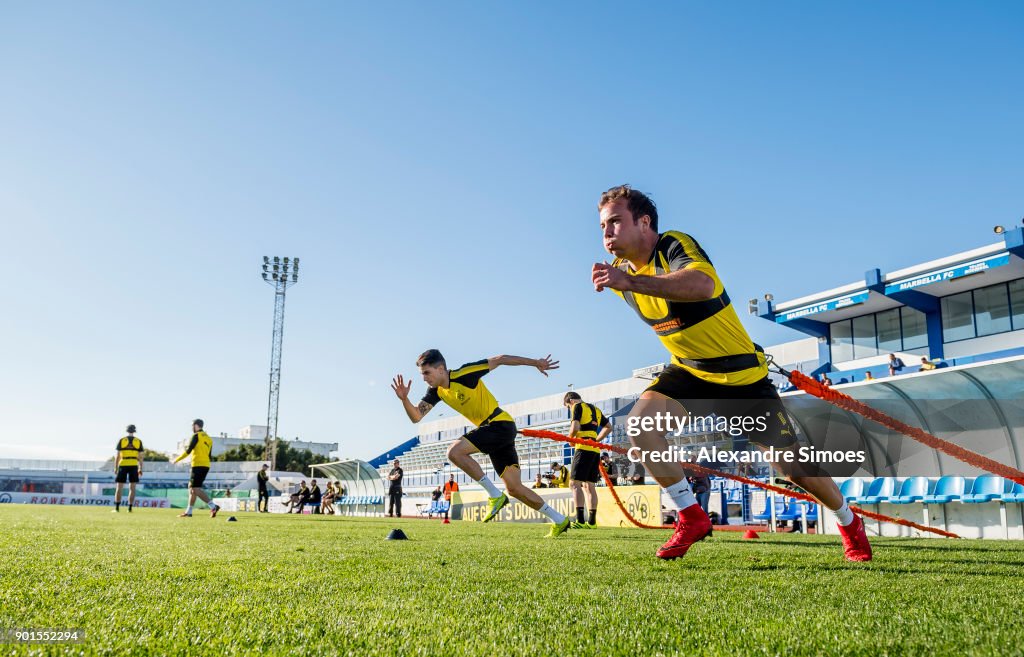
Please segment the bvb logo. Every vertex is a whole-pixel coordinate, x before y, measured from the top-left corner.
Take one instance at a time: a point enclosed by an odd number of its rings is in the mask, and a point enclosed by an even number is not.
[[[647,521],[650,517],[650,510],[648,502],[645,496],[640,493],[633,493],[626,501],[626,509],[632,517],[640,521]]]

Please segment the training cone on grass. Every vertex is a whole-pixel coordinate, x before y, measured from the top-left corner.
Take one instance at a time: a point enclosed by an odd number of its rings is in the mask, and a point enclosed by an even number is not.
[[[743,539],[758,539],[759,537],[758,533],[753,530],[746,530],[743,535]]]
[[[229,522],[237,522],[237,521],[236,517],[232,516],[231,516],[227,518],[228,523]]]
[[[404,532],[400,529],[394,529],[387,535],[386,540],[408,540],[408,538]]]

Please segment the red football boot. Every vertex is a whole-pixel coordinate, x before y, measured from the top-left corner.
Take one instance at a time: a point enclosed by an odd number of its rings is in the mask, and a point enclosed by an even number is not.
[[[864,524],[861,518],[855,515],[854,522],[847,526],[838,526],[841,535],[844,548],[845,557],[848,561],[859,562],[870,561],[872,558],[872,550],[866,534]]]
[[[691,545],[706,538],[712,534],[712,525],[709,517],[699,505],[695,504],[679,512],[674,534],[657,552],[656,556],[661,559],[672,560],[684,556]]]

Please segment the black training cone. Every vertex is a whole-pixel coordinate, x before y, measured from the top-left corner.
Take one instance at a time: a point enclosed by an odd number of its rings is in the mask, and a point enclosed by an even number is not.
[[[231,516],[227,518],[228,523],[229,522],[235,522],[237,521],[236,517],[232,516]]]
[[[387,535],[386,540],[408,540],[408,538],[404,532],[400,529],[394,529]]]

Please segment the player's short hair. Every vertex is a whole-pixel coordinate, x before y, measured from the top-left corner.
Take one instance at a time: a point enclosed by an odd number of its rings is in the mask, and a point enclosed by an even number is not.
[[[578,392],[572,391],[568,391],[565,395],[563,399],[563,404],[567,404],[571,401],[582,401],[581,397]]]
[[[552,468],[560,468],[562,464],[556,461],[557,462],[552,462]]]
[[[446,365],[445,359],[439,350],[435,349],[428,349],[419,356],[416,362],[417,367],[441,365]]]
[[[193,421],[193,425],[197,425],[200,429],[204,428],[204,421],[201,419],[196,419]]]
[[[651,221],[650,225],[652,230],[658,231],[658,213],[655,203],[645,194],[632,188],[627,183],[609,189],[602,194],[598,206],[599,210],[608,204],[620,199],[627,199],[629,209],[636,224],[642,215],[648,215]]]

